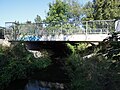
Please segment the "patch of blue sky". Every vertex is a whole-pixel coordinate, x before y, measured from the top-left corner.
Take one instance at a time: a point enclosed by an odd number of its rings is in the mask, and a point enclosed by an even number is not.
[[[26,22],[28,20],[32,21],[33,23],[34,21],[34,20],[36,16],[36,15],[40,15],[42,19],[46,19],[45,18],[49,9],[49,3],[55,1],[53,0],[0,0],[0,26],[5,26],[5,22],[12,22],[10,21],[14,22],[12,21]],[[81,3],[79,4],[84,4],[89,1],[93,1],[91,0],[77,0]]]

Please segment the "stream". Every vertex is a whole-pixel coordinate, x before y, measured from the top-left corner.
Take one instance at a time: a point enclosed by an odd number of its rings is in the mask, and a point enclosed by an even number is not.
[[[4,89],[7,90],[64,90],[64,84],[62,83],[53,82],[49,82],[37,80],[27,80],[29,81],[25,80],[20,80],[16,81],[12,83],[11,84],[8,88]]]

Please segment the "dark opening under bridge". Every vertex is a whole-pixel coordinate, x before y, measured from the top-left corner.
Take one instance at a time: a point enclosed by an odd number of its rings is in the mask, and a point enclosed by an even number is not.
[[[109,36],[108,34],[112,31],[114,31],[115,27],[115,21],[113,20],[95,20],[93,21],[87,21],[71,22],[49,23],[33,23],[29,22],[22,24],[14,22],[6,22],[6,28],[4,33],[4,37],[9,41],[86,41],[91,42],[89,41],[96,42],[94,41],[98,42],[102,41]]]

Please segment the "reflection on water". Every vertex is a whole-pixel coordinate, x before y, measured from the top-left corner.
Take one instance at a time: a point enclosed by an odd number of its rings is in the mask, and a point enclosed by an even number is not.
[[[40,86],[39,82],[37,80],[35,81],[29,81],[27,85],[25,86],[25,90],[52,90],[50,88],[46,87],[44,87]]]
[[[60,83],[55,83],[42,81],[34,80],[30,80],[25,87],[25,90],[63,90],[64,89],[64,85]]]
[[[62,83],[58,83],[48,82],[36,80],[29,80],[28,82],[23,80],[22,81],[18,81],[11,84],[10,85],[7,89],[4,90],[64,90],[64,84]]]

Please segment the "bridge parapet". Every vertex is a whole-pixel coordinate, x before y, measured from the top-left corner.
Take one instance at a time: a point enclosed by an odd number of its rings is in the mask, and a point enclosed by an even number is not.
[[[6,28],[4,34],[6,39],[7,37],[9,41],[100,41],[104,39],[108,36],[108,33],[114,30],[114,20],[95,20],[93,21],[85,21],[73,22],[69,22],[51,23],[30,23],[32,22],[26,23],[22,23],[10,22],[6,22]]]

